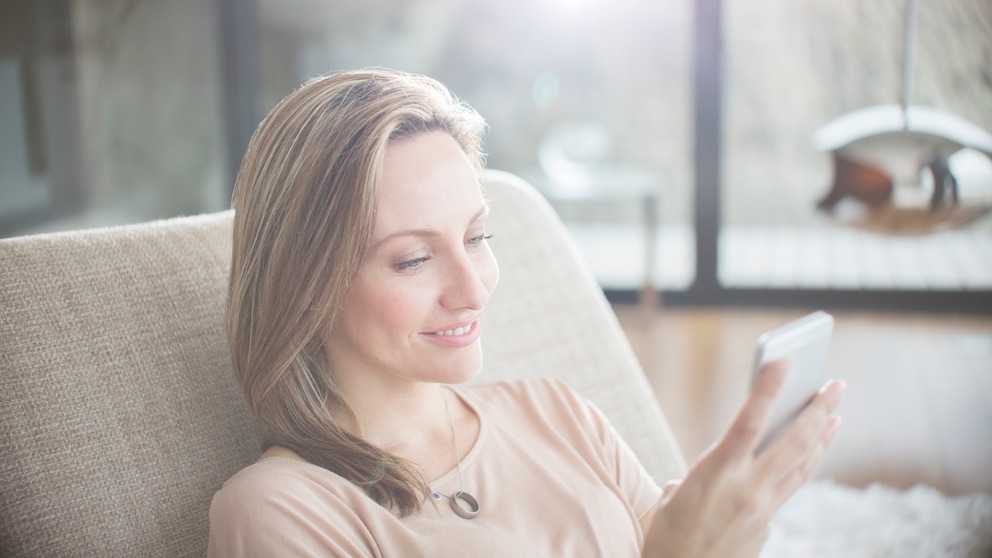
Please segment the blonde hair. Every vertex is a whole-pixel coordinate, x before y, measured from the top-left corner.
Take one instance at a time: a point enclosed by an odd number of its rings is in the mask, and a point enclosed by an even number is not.
[[[484,163],[481,140],[485,124],[481,117],[438,82],[426,77],[376,67],[312,79],[278,103],[260,124],[249,145],[235,183],[232,205],[235,209],[229,307],[229,334],[234,370],[246,396],[272,444],[282,446],[362,487],[379,504],[397,510],[401,517],[419,509],[429,491],[417,467],[348,432],[332,419],[331,409],[338,408],[355,415],[335,382],[324,352],[324,339],[368,248],[375,218],[376,189],[380,179],[384,154],[390,142],[441,129],[452,136],[480,170]]]

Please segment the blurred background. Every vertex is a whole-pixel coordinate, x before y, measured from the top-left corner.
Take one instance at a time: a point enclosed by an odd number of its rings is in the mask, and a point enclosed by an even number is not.
[[[992,164],[984,154],[971,152],[958,179],[976,209],[964,224],[938,222],[923,234],[897,234],[850,225],[815,207],[830,189],[834,170],[831,153],[814,147],[814,133],[829,122],[862,108],[900,103],[907,87],[907,0],[723,0],[403,0],[213,0],[3,0],[0,17],[0,236],[126,223],[225,209],[234,174],[250,133],[272,105],[310,76],[374,64],[434,75],[480,111],[489,123],[489,167],[520,173],[544,191],[568,225],[604,288],[615,299],[630,298],[646,285],[672,303],[749,303],[825,301],[854,306],[972,309],[992,292]],[[914,104],[949,112],[982,131],[992,129],[992,4],[985,0],[918,0],[909,87]]]

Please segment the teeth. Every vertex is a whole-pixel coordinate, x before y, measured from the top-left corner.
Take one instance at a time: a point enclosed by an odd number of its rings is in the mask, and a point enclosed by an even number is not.
[[[453,330],[449,330],[439,331],[435,332],[436,335],[445,336],[459,336],[463,335],[467,333],[471,330],[471,326],[457,328]]]

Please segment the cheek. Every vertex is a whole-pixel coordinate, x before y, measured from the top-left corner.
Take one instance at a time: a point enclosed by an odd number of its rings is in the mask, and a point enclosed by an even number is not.
[[[378,285],[375,289],[365,288],[353,288],[346,299],[332,334],[339,338],[344,337],[350,339],[352,343],[365,344],[374,344],[378,342],[408,335],[411,330],[416,328],[416,321],[419,310],[417,296],[405,289]]]
[[[422,325],[422,318],[425,313],[424,304],[425,297],[423,291],[419,292],[415,289],[403,288],[394,288],[381,291],[378,304],[368,310],[383,327],[400,335],[417,332],[418,326]]]

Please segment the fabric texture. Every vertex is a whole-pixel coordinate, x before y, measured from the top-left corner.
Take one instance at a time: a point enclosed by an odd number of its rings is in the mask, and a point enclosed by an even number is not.
[[[461,473],[464,489],[479,500],[482,512],[471,521],[457,516],[445,498],[436,506],[429,500],[420,512],[400,519],[364,495],[361,489],[336,474],[316,466],[284,457],[266,458],[236,474],[215,497],[210,512],[210,545],[208,554],[211,558],[285,556],[328,557],[421,557],[464,556],[501,558],[508,556],[588,558],[638,556],[644,539],[638,521],[660,499],[661,491],[600,412],[558,380],[534,379],[476,385],[455,391],[481,418],[479,439],[462,460]],[[460,488],[457,468],[431,483],[431,488],[449,496]]]
[[[261,435],[233,377],[226,340],[225,311],[230,245],[230,213],[146,225],[9,239],[0,244],[0,556],[203,556],[209,496],[232,474],[256,458],[261,447]]]
[[[231,212],[129,226],[0,240],[0,556],[202,556],[207,548],[209,500],[226,479],[258,458],[262,436],[233,378],[226,339],[225,310],[230,261]],[[509,174],[489,170],[483,178],[492,209],[488,227],[498,235],[490,242],[500,264],[501,279],[483,319],[485,364],[480,381],[549,375],[562,378],[603,411],[658,483],[683,475],[685,464],[650,388],[612,312],[550,206],[529,185]]]

